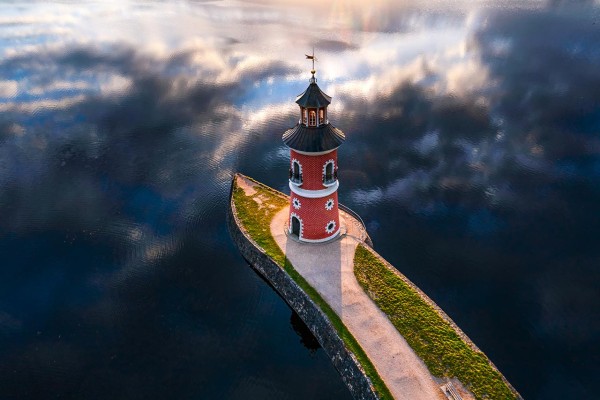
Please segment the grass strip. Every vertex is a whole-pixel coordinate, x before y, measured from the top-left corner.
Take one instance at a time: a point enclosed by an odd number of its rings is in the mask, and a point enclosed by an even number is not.
[[[283,194],[254,181],[253,189],[257,192],[251,196],[247,196],[243,189],[237,186],[237,180],[234,180],[233,197],[237,217],[250,237],[287,273],[323,312],[332,324],[348,349],[354,354],[372,383],[378,396],[383,400],[393,399],[392,395],[364,351],[335,312],[313,287],[298,273],[277,244],[270,231],[270,223],[277,212],[287,205],[289,200]],[[247,177],[242,178],[253,181]]]
[[[457,377],[479,399],[517,399],[516,395],[502,378],[501,374],[491,365],[485,354],[472,348],[455,330],[415,289],[387,267],[377,256],[360,244],[356,249],[354,263],[354,272],[358,281],[368,295],[388,317],[398,331],[427,366],[432,374],[439,377]]]

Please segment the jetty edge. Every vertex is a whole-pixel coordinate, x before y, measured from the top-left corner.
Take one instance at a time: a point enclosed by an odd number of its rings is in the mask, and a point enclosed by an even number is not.
[[[235,185],[238,178],[250,180],[264,190],[273,195],[275,199],[279,198],[281,202],[273,211],[278,211],[288,203],[288,196],[237,172],[233,177],[229,199],[230,206],[227,212],[227,223],[231,237],[245,259],[276,291],[283,299],[300,317],[310,330],[331,360],[354,398],[367,400],[394,399],[385,384],[356,341],[351,335],[334,312],[314,289],[296,272],[272,239],[272,244],[259,240],[260,244],[253,238],[248,229],[240,220],[235,202],[234,190],[243,190]],[[270,221],[264,221],[266,234],[270,236],[269,225]],[[273,254],[275,249],[282,254]],[[269,255],[264,247],[271,250]]]
[[[303,320],[329,356],[353,396],[358,399],[378,398],[383,399],[393,398],[390,392],[370,360],[336,313],[294,268],[273,237],[275,231],[269,229],[273,216],[287,207],[290,200],[288,196],[241,174],[235,174],[231,187],[227,217],[228,226],[233,240],[249,264],[267,280],[279,294]],[[455,332],[466,345],[486,361],[485,363],[500,380],[506,390],[500,390],[494,393],[476,390],[481,395],[475,396],[463,387],[452,370],[432,375],[440,385],[440,396],[443,391],[448,399],[459,399],[466,394],[465,399],[522,399],[518,393],[487,358],[437,305],[405,277],[374,251],[363,237],[356,250],[356,256],[361,249],[377,260],[378,266],[388,270],[397,279],[401,280],[439,317]],[[370,291],[378,288],[366,288],[356,272],[358,261],[354,260],[354,273],[365,291],[373,301],[387,316],[393,324],[395,316],[379,304]],[[445,386],[452,388],[453,381],[461,390],[452,394]],[[415,352],[420,355],[413,343],[409,343]],[[401,328],[394,324],[399,332],[403,336]],[[434,372],[426,360],[427,368]],[[470,388],[470,382],[466,382],[466,387]],[[238,179],[243,185],[237,185]]]
[[[446,380],[440,387],[449,399],[461,399],[460,395],[453,395],[448,392],[468,389],[470,398],[481,399],[507,399],[524,400],[521,396],[487,356],[483,353],[448,315],[417,286],[369,246],[357,245],[354,263],[354,273],[360,285],[371,299],[385,314],[415,352],[424,362],[432,375]],[[410,315],[418,315],[418,324]],[[405,315],[399,316],[398,308],[403,310]]]

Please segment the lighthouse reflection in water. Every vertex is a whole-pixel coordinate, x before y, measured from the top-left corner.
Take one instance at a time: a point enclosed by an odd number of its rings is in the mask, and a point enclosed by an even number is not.
[[[236,170],[287,193],[298,190],[299,214],[313,199],[325,212],[334,211],[339,199],[361,215],[377,250],[433,298],[490,358],[526,399],[594,398],[598,363],[593,350],[600,330],[598,281],[600,216],[598,114],[600,75],[598,7],[590,2],[469,2],[332,2],[306,1],[275,2],[9,2],[0,6],[0,398],[180,398],[341,399],[350,397],[328,357],[295,332],[302,332],[286,304],[247,265],[231,242],[224,222],[231,177]],[[281,139],[285,130],[299,131],[313,122],[336,142],[321,151],[336,149],[347,134],[339,153],[321,157],[314,168]],[[310,85],[304,54],[316,46],[319,91],[332,97],[331,104],[294,104],[297,95]],[[315,221],[315,233],[329,237],[339,229],[338,219]],[[301,191],[334,190],[315,200]]]

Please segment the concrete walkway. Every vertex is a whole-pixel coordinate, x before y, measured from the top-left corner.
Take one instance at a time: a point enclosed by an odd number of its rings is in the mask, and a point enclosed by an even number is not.
[[[354,253],[360,238],[364,238],[365,233],[361,224],[348,214],[340,210],[340,220],[342,231],[347,233],[340,239],[324,244],[301,244],[287,237],[284,231],[289,209],[285,208],[274,216],[270,226],[273,237],[292,263],[294,267],[320,294],[329,303],[364,350],[391,392],[395,399],[418,400],[446,399],[439,386],[422,361],[413,351],[391,323],[387,317],[372,301],[360,286],[353,272]]]

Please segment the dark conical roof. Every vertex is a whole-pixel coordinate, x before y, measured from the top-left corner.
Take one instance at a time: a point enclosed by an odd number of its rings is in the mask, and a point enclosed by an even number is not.
[[[329,123],[316,127],[308,127],[300,123],[295,126],[284,133],[282,138],[284,143],[290,148],[295,150],[309,152],[319,152],[332,150],[340,146],[345,140],[345,135],[340,129],[336,128]]]
[[[298,95],[296,99],[296,103],[302,107],[309,108],[325,107],[331,103],[331,97],[321,91],[314,78],[313,77],[309,86],[302,94]]]

